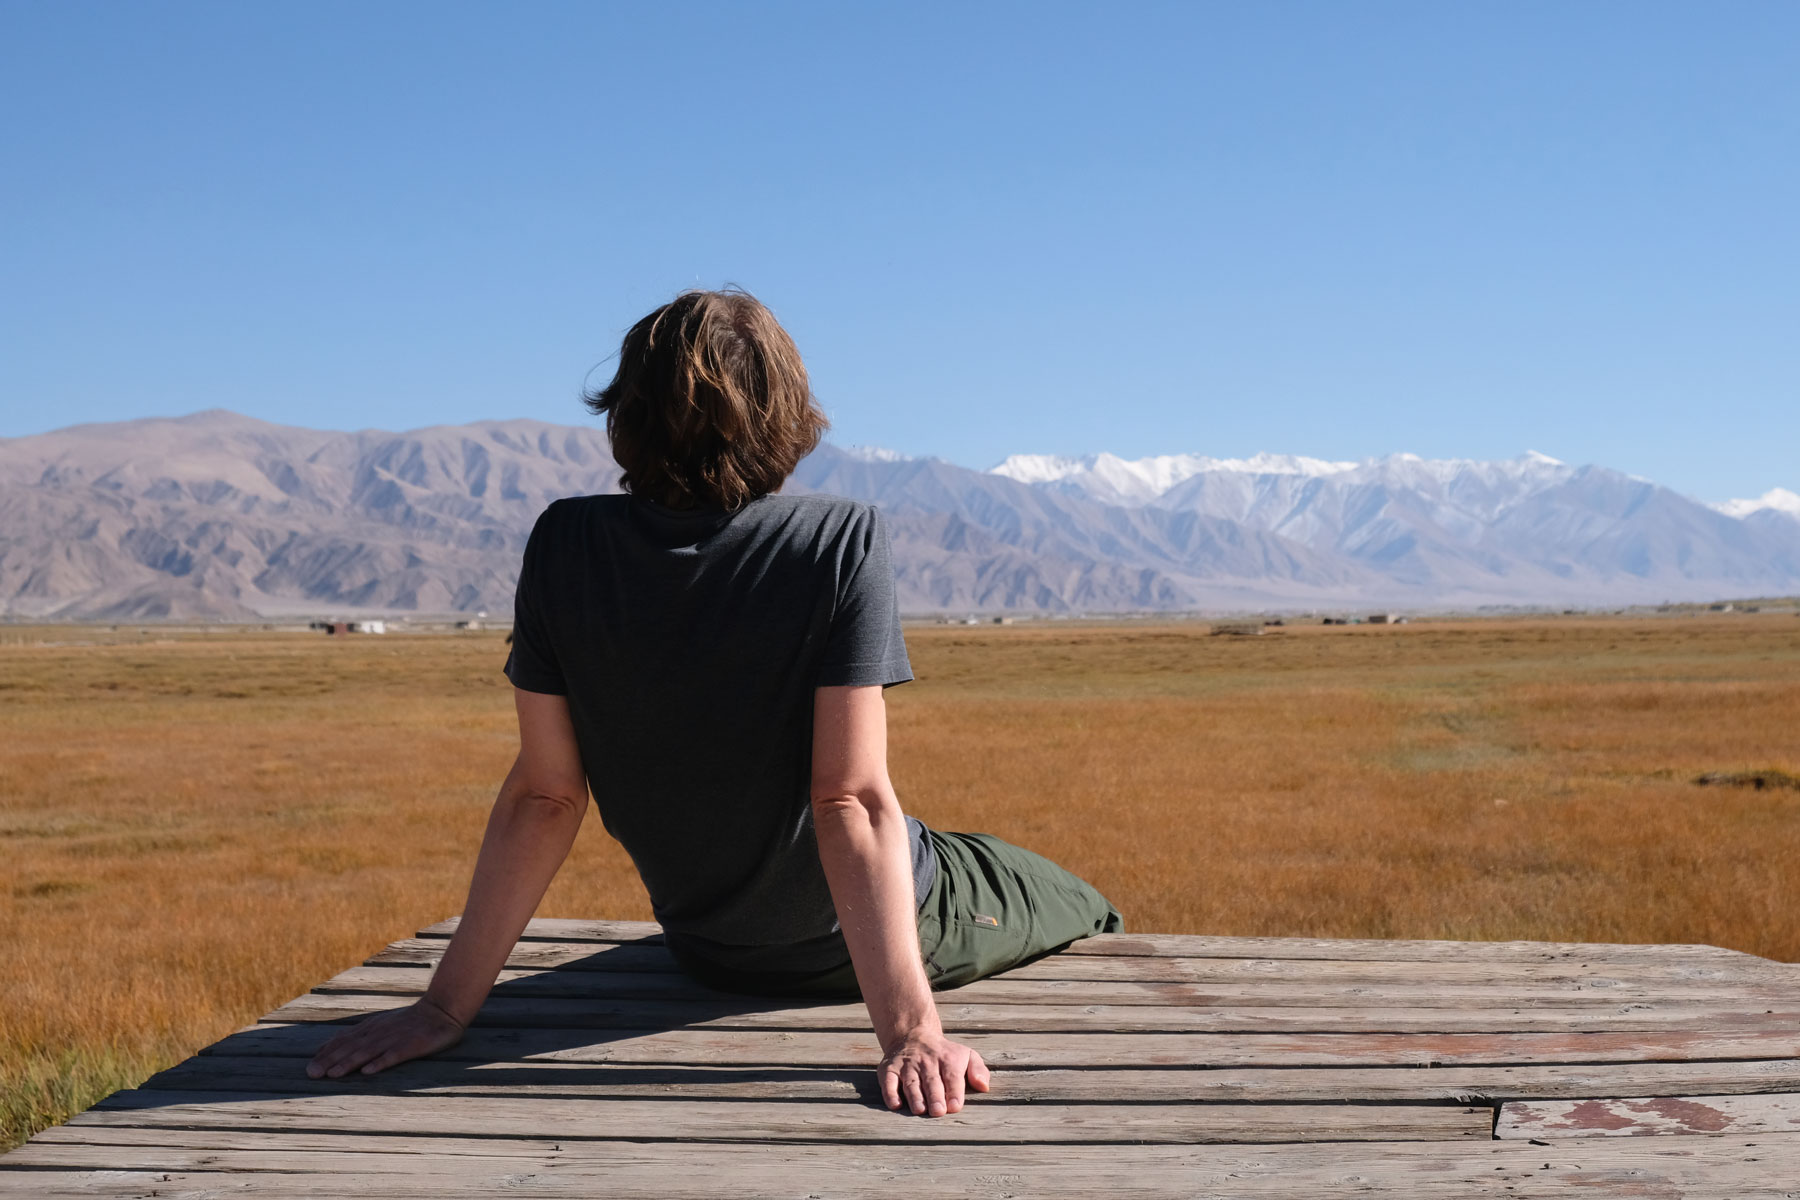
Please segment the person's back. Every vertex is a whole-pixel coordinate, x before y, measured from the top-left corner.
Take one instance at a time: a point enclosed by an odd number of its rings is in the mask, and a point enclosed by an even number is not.
[[[806,975],[838,969],[849,960],[818,853],[811,812],[813,694],[819,686],[897,685],[912,678],[897,618],[886,534],[877,509],[838,497],[764,495],[733,511],[715,508],[673,509],[627,494],[556,501],[540,518],[523,560],[508,676],[519,689],[566,696],[595,803],[609,833],[631,853],[673,950],[690,969]],[[914,889],[922,901],[932,883],[934,859],[923,827],[910,821]]]

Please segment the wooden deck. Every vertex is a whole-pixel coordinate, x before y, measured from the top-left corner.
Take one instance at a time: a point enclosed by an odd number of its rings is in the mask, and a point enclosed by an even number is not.
[[[370,1078],[309,1082],[302,1063],[339,1023],[404,1003],[421,990],[454,924],[448,921],[392,946],[190,1059],[0,1157],[0,1196],[247,1196],[970,1197],[1131,1195],[1135,1197],[1504,1196],[1800,1197],[1800,968],[1710,947],[1312,940],[1112,935],[940,997],[946,1027],[983,1052],[996,1086],[957,1116],[932,1120],[885,1112],[872,1097],[877,1050],[860,1004],[793,1006],[710,993],[675,973],[654,925],[543,919],[532,924],[474,1030],[451,1052]]]

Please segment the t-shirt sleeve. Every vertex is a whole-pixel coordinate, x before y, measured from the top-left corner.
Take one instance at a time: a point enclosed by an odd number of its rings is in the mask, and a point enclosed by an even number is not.
[[[567,687],[551,641],[543,607],[543,557],[547,550],[550,510],[546,510],[535,525],[524,552],[515,598],[511,652],[504,667],[504,673],[520,690],[555,695],[567,695]]]
[[[816,686],[896,685],[913,679],[902,633],[887,529],[878,509],[870,508],[867,519],[856,523],[841,561],[838,596]]]

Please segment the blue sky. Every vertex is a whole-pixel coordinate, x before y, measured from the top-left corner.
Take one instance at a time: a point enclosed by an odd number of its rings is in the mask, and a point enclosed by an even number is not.
[[[577,393],[635,318],[684,287],[737,282],[767,300],[797,338],[839,439],[985,467],[1009,452],[1168,452],[1507,457],[1529,448],[1639,473],[1711,500],[1800,481],[1800,4],[1420,3],[831,5],[2,3],[0,17],[0,437],[78,423],[224,407],[295,425],[398,428],[517,415],[581,422]]]

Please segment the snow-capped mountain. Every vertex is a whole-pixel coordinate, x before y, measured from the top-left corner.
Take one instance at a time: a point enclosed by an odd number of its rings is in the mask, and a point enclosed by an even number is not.
[[[1170,455],[1128,460],[1106,453],[1077,458],[1040,455],[1015,455],[1009,457],[989,472],[1031,484],[1045,484],[1106,502],[1132,505],[1150,502],[1178,484],[1198,474],[1216,472],[1318,476],[1352,468],[1357,464],[1332,462],[1292,455],[1259,454],[1250,459],[1219,459],[1197,455]]]
[[[1771,512],[1785,515],[1800,520],[1800,494],[1781,487],[1771,489],[1758,499],[1733,499],[1713,505],[1717,510],[1733,517],[1744,518],[1760,512]]]
[[[1157,508],[1221,519],[1366,566],[1393,584],[1447,597],[1507,594],[1594,600],[1606,594],[1647,598],[1659,587],[1686,595],[1704,579],[1728,590],[1787,589],[1800,571],[1800,542],[1752,512],[1787,513],[1782,492],[1752,503],[1752,511],[1714,510],[1648,481],[1598,466],[1576,467],[1530,450],[1508,461],[1430,460],[1404,453],[1353,463],[1261,454],[1249,459],[1164,456],[1133,461],[1102,454],[1077,460],[1014,455],[990,473],[1107,504]]]
[[[1272,454],[1234,460],[1182,454],[1141,460],[1016,456],[989,473],[873,449],[824,446],[800,464],[786,490],[839,493],[879,505],[888,517],[901,602],[906,611],[1007,609],[1049,612],[1508,604],[1603,605],[1800,592],[1800,498],[1781,490],[1718,510],[1624,473],[1529,454],[1499,462],[1391,456],[1352,464]],[[78,427],[0,442],[0,615],[120,619],[509,610],[521,549],[537,513],[556,497],[617,490],[619,474],[602,430],[515,420],[397,432],[299,430],[216,410],[186,417]]]

